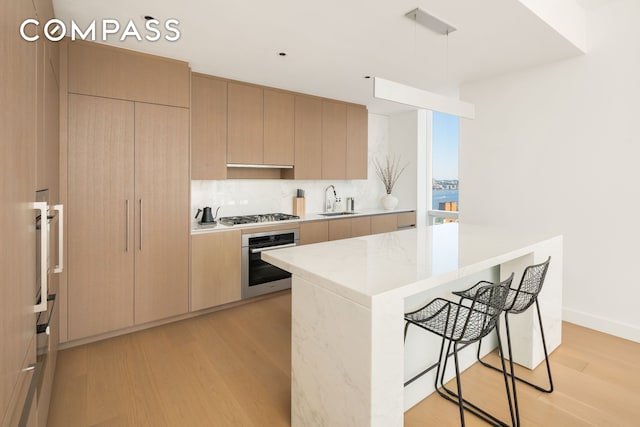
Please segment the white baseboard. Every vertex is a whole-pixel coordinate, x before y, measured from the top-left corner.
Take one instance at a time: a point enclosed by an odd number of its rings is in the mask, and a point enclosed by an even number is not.
[[[619,322],[606,318],[586,313],[565,307],[563,310],[563,320],[572,323],[595,330],[629,340],[640,343],[640,327],[638,326]]]

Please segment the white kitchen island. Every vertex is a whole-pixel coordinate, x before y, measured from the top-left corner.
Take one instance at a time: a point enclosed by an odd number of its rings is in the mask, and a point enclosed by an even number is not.
[[[541,236],[525,231],[464,224],[446,224],[271,251],[263,253],[263,259],[292,273],[292,423],[293,427],[312,426],[368,426],[385,427],[402,426],[405,409],[403,319],[406,299],[443,287],[452,282],[498,266],[503,278],[515,270],[517,282],[525,265],[543,262],[550,255],[552,259],[540,300],[549,352],[557,347],[561,340],[562,236]],[[515,361],[532,369],[544,359],[532,310],[511,319]],[[433,387],[417,391],[427,396]]]

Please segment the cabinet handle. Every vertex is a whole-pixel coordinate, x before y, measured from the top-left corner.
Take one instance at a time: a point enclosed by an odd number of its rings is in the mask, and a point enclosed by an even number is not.
[[[48,280],[48,221],[47,216],[48,210],[48,206],[46,202],[34,202],[31,209],[40,210],[41,214],[40,229],[40,266],[37,267],[40,268],[40,303],[33,306],[34,313],[42,312],[47,310]]]
[[[58,262],[54,268],[53,273],[62,273],[63,269],[64,257],[63,253],[64,243],[64,209],[62,204],[58,204],[53,206],[53,210],[58,211]]]
[[[140,199],[139,202],[140,209],[139,210],[139,231],[140,229],[139,249],[141,252],[142,248],[142,237],[143,233],[142,226],[142,199]]]
[[[125,202],[126,208],[126,235],[125,248],[125,252],[128,252],[129,232],[130,212],[129,205],[129,201],[128,198]]]

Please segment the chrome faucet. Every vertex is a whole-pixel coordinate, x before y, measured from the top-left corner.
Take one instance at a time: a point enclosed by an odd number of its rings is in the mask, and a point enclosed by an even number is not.
[[[324,203],[324,212],[331,212],[334,210],[334,206],[337,199],[337,194],[334,185],[330,185],[325,189],[324,198],[325,198]],[[327,196],[328,189],[332,189],[334,197],[333,204],[331,202]]]

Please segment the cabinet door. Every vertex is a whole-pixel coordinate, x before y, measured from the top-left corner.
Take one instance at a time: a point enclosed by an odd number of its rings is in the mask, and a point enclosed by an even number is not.
[[[370,235],[371,233],[371,217],[365,216],[367,217],[358,217],[352,218],[351,227],[352,225],[351,232],[351,237],[356,237]]]
[[[316,243],[328,241],[329,237],[328,232],[328,221],[316,221],[314,222],[304,222],[300,224],[300,245]]]
[[[246,164],[263,164],[263,88],[235,83],[228,83],[228,124],[227,163]]]
[[[376,215],[371,217],[371,233],[374,234],[389,232],[397,230],[397,214],[385,214],[383,215]]]
[[[329,240],[338,240],[343,239],[350,238],[352,234],[352,221],[351,218],[330,220],[328,225],[329,229]]]
[[[294,95],[287,93],[268,89],[264,89],[264,157],[263,162],[267,165],[294,165]]]
[[[322,102],[320,99],[303,96],[295,96],[295,179],[322,179]]]
[[[34,201],[36,186],[35,180],[36,174],[35,150],[36,138],[36,85],[36,43],[27,43],[18,34],[17,29],[24,20],[35,16],[32,2],[25,0],[0,2],[0,35],[4,60],[0,62],[0,74],[2,78],[2,89],[0,93],[0,104],[3,108],[0,118],[0,128],[2,133],[0,146],[0,237],[2,246],[0,260],[0,335],[3,344],[0,353],[0,419],[10,425],[12,412],[21,413],[11,403],[13,397],[17,397],[18,385],[31,374],[22,371],[25,362],[30,363],[35,362],[35,352],[30,353],[29,344],[34,341],[35,316],[33,312],[35,285],[35,213],[27,204]],[[29,35],[34,35],[35,26],[27,26]]]
[[[397,228],[400,229],[411,228],[416,226],[416,211],[406,212],[397,214]]]
[[[347,132],[347,109],[346,104],[329,101],[322,101],[322,179],[346,179]]]
[[[135,203],[136,219],[135,266],[135,323],[139,324],[188,312],[188,261],[190,220],[189,215],[189,118],[188,109],[158,105],[135,103],[135,184],[136,192]]]
[[[68,259],[68,338],[72,340],[122,328],[133,325],[133,275],[134,261],[133,252],[134,166],[134,106],[132,102],[88,96],[70,94],[68,108],[69,119],[68,138],[68,204],[66,208],[68,241],[67,245]]]
[[[194,75],[192,79],[191,110],[191,177],[195,180],[213,180],[226,179],[227,173],[227,81],[203,77]]]
[[[367,179],[368,175],[368,113],[366,107],[362,106],[347,105],[347,137],[346,156],[347,162],[346,179]]]
[[[235,231],[216,232],[191,236],[191,311],[198,310],[240,300],[241,296],[241,230]]]

